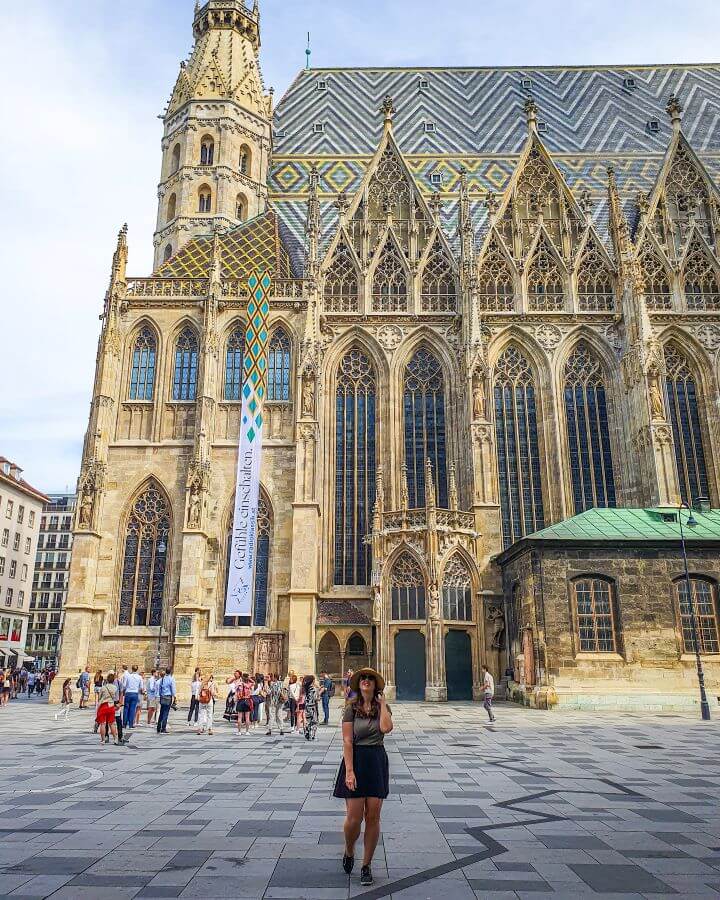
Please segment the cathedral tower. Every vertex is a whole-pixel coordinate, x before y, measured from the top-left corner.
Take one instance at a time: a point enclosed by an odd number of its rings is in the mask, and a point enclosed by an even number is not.
[[[257,0],[250,10],[242,0],[209,0],[204,5],[196,5],[193,27],[194,45],[189,60],[181,64],[180,72],[164,116],[163,150],[157,224],[154,240],[156,270],[195,235],[206,234],[217,226],[228,227],[262,213],[266,207],[268,158],[271,150],[272,95],[264,92],[258,57],[260,42],[260,15]]]

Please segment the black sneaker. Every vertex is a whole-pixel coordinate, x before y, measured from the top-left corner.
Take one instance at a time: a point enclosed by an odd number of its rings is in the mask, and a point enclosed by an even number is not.
[[[344,854],[342,862],[343,868],[346,874],[350,875],[352,873],[354,865],[354,857]]]
[[[360,882],[361,886],[371,886],[374,882],[374,881],[370,866],[370,865],[361,867],[361,875]]]

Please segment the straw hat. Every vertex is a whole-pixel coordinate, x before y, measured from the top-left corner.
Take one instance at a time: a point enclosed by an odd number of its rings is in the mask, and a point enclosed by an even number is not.
[[[359,692],[359,685],[360,679],[364,676],[372,676],[375,680],[378,692],[383,692],[385,687],[385,682],[383,676],[375,670],[369,667],[365,667],[354,672],[349,685],[351,690],[355,692]]]

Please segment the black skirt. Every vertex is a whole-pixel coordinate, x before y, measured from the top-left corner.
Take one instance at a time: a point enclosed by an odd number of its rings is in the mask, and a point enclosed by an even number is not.
[[[353,763],[356,780],[356,791],[350,791],[345,784],[346,768],[344,758],[341,762],[336,780],[333,796],[337,798],[348,799],[373,798],[386,799],[389,793],[389,762],[384,746],[353,746]]]

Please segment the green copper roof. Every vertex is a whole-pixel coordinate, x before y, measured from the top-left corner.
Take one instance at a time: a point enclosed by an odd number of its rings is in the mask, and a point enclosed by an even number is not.
[[[531,541],[679,541],[678,509],[670,506],[646,509],[624,508],[594,508],[527,536]],[[692,511],[697,524],[693,527],[686,526],[689,515],[688,509],[682,509],[683,531],[688,541],[720,541],[720,509],[707,512]]]

